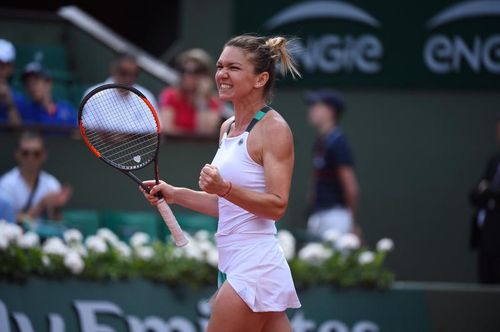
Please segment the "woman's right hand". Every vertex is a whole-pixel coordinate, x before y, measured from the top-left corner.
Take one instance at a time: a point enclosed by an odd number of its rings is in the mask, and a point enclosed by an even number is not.
[[[149,180],[143,182],[144,185],[150,188],[150,193],[147,193],[140,185],[139,188],[146,198],[152,205],[157,206],[159,199],[156,195],[160,191],[167,204],[174,204],[174,195],[175,187],[161,180],[160,180],[158,185],[155,180]]]

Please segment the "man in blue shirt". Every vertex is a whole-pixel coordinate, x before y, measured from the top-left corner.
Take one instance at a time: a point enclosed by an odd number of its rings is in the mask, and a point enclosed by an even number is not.
[[[0,38],[0,124],[17,125],[21,124],[21,118],[18,112],[19,105],[23,102],[24,98],[20,93],[12,89],[9,84],[9,81],[12,76],[14,71],[15,51],[13,44],[6,40]]]
[[[325,89],[305,93],[305,99],[309,107],[309,122],[316,128],[318,135],[313,147],[314,190],[312,200],[312,213],[308,221],[308,230],[313,234],[320,237],[328,230],[335,229],[341,234],[360,231],[354,224],[358,198],[358,186],[354,168],[354,163],[352,153],[346,137],[337,125],[344,111],[344,100],[336,90]]]
[[[70,103],[65,101],[55,101],[52,96],[52,78],[49,72],[38,62],[31,62],[25,68],[22,75],[22,80],[29,99],[19,108],[24,124],[30,124],[53,125],[67,127],[71,128],[76,126],[76,111]]]

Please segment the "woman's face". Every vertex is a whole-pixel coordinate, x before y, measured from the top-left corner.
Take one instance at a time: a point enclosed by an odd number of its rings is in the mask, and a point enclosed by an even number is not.
[[[268,78],[268,72],[255,74],[254,70],[254,66],[248,59],[248,57],[242,49],[237,47],[227,46],[222,52],[217,63],[217,70],[215,76],[215,80],[219,94],[220,99],[224,101],[231,101],[240,100],[258,92],[262,98],[263,89]]]

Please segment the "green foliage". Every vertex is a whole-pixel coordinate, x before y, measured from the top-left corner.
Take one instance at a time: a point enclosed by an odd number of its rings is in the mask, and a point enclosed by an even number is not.
[[[177,248],[174,244],[157,241],[151,244],[149,236],[143,233],[137,233],[131,238],[130,245],[120,241],[113,233],[106,229],[99,230],[97,234],[89,237],[84,242],[81,234],[75,230],[69,230],[64,235],[65,241],[58,238],[48,238],[42,246],[35,233],[23,233],[15,227],[0,223],[0,279],[15,281],[23,281],[32,276],[48,278],[64,278],[75,277],[90,280],[116,280],[128,278],[143,278],[175,286],[188,286],[197,287],[215,284],[217,273],[217,251],[211,234],[201,232],[193,237],[189,237],[189,245],[184,248]],[[384,289],[390,286],[394,278],[393,274],[383,266],[387,252],[392,250],[393,242],[387,238],[380,241],[376,253],[359,246],[359,241],[351,235],[337,240],[330,240],[323,243],[307,243],[295,256],[295,240],[289,232],[281,230],[278,235],[278,240],[289,262],[296,286],[302,288],[317,285],[332,285],[342,288],[351,288],[355,287]]]

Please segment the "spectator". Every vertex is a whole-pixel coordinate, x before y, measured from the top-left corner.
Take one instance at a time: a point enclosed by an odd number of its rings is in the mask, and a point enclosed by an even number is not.
[[[179,87],[167,87],[161,93],[159,98],[161,119],[163,132],[174,135],[179,134],[215,135],[218,131],[221,119],[221,113],[223,109],[222,103],[216,96],[214,92],[212,79],[210,69],[213,65],[210,56],[204,51],[200,49],[193,49],[180,54],[177,59],[177,66],[182,75]]]
[[[4,220],[8,222],[9,223],[15,223],[16,219],[14,211],[8,200],[3,197],[0,194],[0,221]]]
[[[17,125],[21,124],[21,117],[18,111],[19,104],[23,101],[23,96],[9,86],[9,81],[13,74],[14,70],[15,52],[15,47],[8,41],[0,38],[0,124],[4,124]]]
[[[20,108],[20,112],[23,119],[24,123],[29,124],[54,125],[58,126],[75,127],[77,122],[76,117],[76,112],[74,108],[69,102],[61,100],[55,101],[52,95],[53,82],[50,73],[44,68],[40,62],[35,61],[26,65],[22,75],[22,79],[28,98]]]
[[[57,220],[61,218],[60,210],[67,202],[71,195],[71,189],[66,186],[62,186],[55,177],[42,170],[43,163],[46,161],[47,155],[43,140],[38,134],[27,132],[21,136],[15,155],[18,166],[9,171],[0,177],[0,196],[6,198],[14,211],[18,222],[31,221],[41,221],[45,218],[51,220]]]
[[[338,127],[338,123],[344,111],[344,101],[342,96],[334,90],[325,89],[306,93],[305,99],[309,107],[309,121],[317,130],[319,134],[314,144],[313,151],[314,189],[312,200],[312,212],[308,221],[308,230],[316,236],[320,236],[329,229],[337,229],[341,234],[360,231],[354,224],[358,198],[358,186],[354,168],[353,156],[347,140],[340,128]]]
[[[118,84],[122,84],[134,87],[142,93],[151,103],[156,110],[158,110],[158,106],[156,100],[154,96],[149,90],[142,86],[136,83],[139,73],[139,67],[137,61],[135,57],[129,54],[121,54],[112,64],[110,70],[111,76],[103,82],[95,85],[91,87],[86,91],[84,95],[88,94],[92,90],[101,85],[106,84],[114,83]]]
[[[471,243],[472,247],[478,249],[478,271],[480,283],[491,284],[500,284],[500,151],[496,152],[487,163],[485,171],[478,184],[470,193],[470,198],[471,204],[478,210],[472,222]],[[497,143],[500,147],[500,117],[496,124]]]

